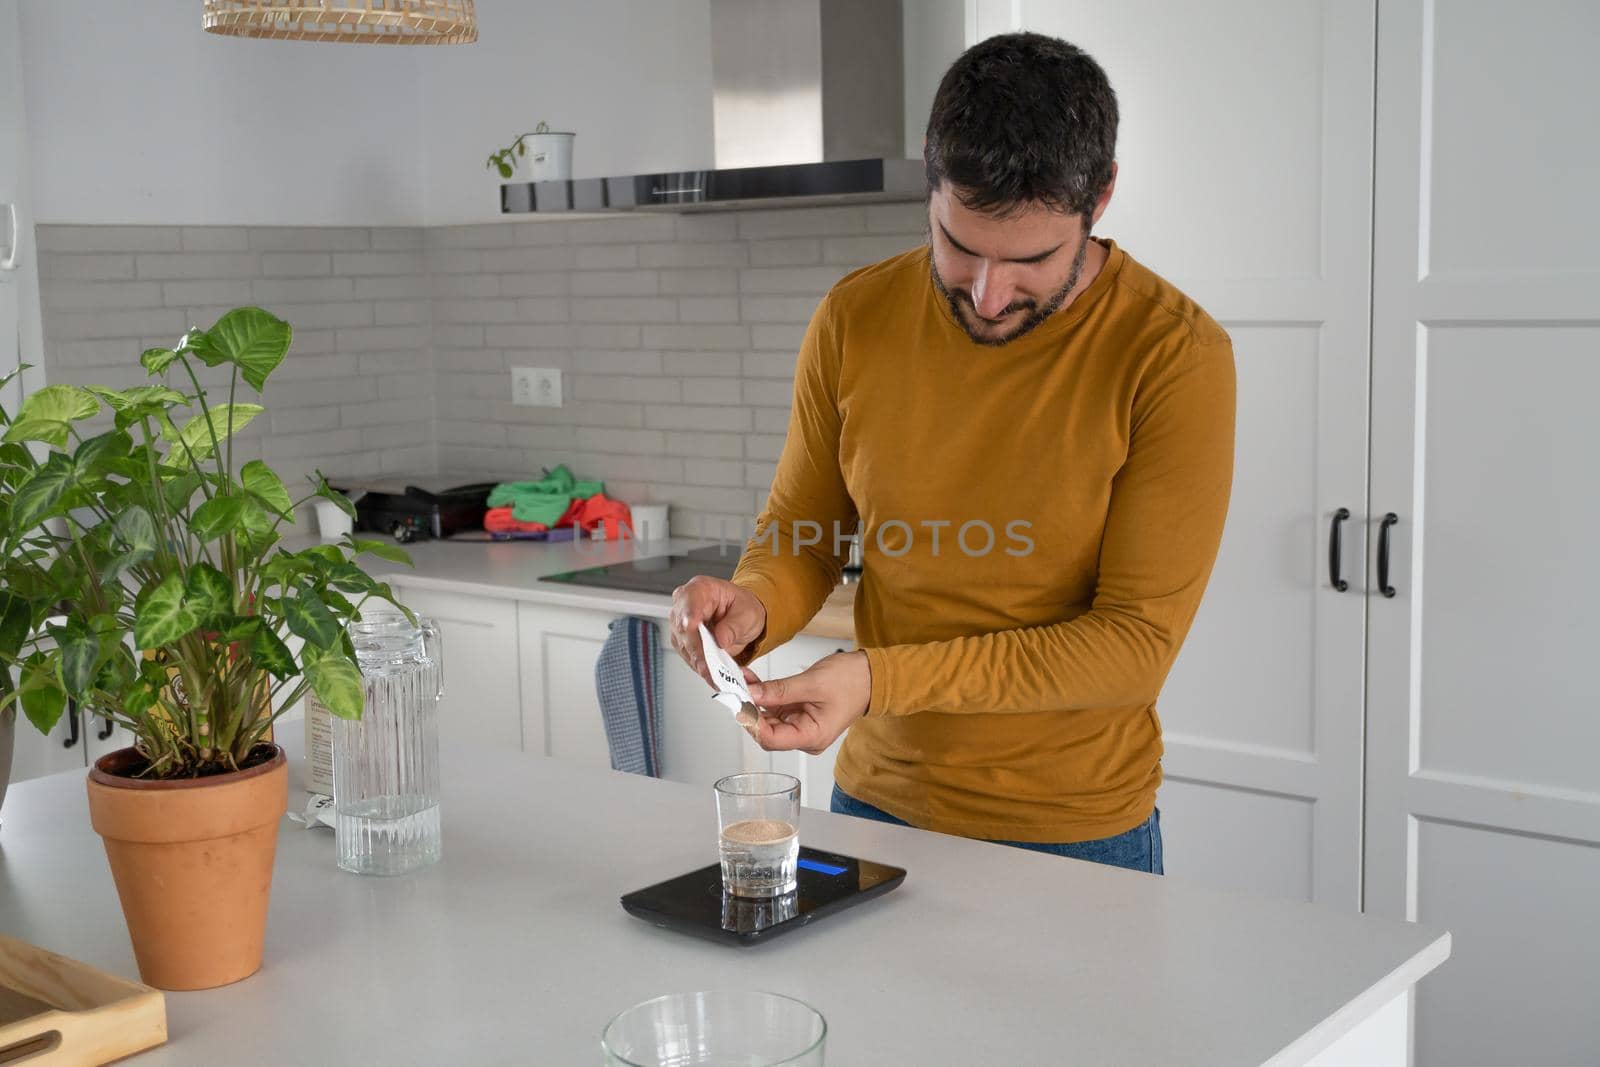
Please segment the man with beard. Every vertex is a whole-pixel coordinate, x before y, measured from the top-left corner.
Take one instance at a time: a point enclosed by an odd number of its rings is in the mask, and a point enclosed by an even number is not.
[[[698,625],[744,664],[791,639],[816,612],[841,576],[839,531],[863,523],[864,569],[854,605],[858,651],[829,656],[801,674],[749,686],[762,715],[751,729],[764,749],[821,752],[849,728],[837,760],[833,810],[1157,873],[1162,870],[1157,792],[1162,746],[1156,699],[1201,601],[1222,534],[1232,480],[1235,380],[1230,338],[1201,308],[1110,240],[1090,237],[1115,188],[1116,96],[1096,61],[1057,38],[1024,33],[990,38],[962,54],[941,81],[926,130],[928,245],[845,276],[816,309],[798,358],[791,423],[770,494],[731,583],[699,577],[676,590],[670,624],[675,648],[705,676]]]

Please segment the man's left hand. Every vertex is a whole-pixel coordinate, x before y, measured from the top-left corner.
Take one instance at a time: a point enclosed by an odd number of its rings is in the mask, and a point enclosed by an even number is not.
[[[760,747],[769,751],[798,750],[819,756],[851,725],[867,712],[871,691],[871,675],[868,657],[861,651],[830,654],[799,675],[748,684],[752,700],[763,711],[752,733]],[[754,677],[746,671],[747,682]]]

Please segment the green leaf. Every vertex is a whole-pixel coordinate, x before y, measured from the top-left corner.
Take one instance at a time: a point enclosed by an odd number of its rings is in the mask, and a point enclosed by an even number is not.
[[[332,488],[319,470],[315,477],[315,495],[333,502],[347,515],[353,519],[357,518],[355,506],[345,494]]]
[[[172,349],[158,347],[145,350],[140,357],[140,362],[151,375],[157,375],[163,373],[171,363],[178,358],[178,353]]]
[[[253,658],[257,664],[279,679],[287,678],[298,672],[292,655],[287,646],[271,628],[263,626],[259,628],[251,639],[249,647]]]
[[[200,476],[191,471],[164,479],[161,490],[168,508],[175,512],[184,511],[201,484]]]
[[[114,694],[122,694],[136,679],[136,672],[131,655],[126,647],[119,640],[110,645],[111,652],[102,666],[95,680],[95,687]],[[107,647],[102,642],[102,648]]]
[[[90,473],[104,469],[108,462],[115,459],[127,457],[131,452],[133,445],[131,437],[123,430],[113,430],[85,440],[77,449],[74,455],[74,464],[81,473]]]
[[[22,363],[2,376],[0,376],[0,389],[2,389],[12,381],[18,377],[27,370],[32,368],[32,364]]]
[[[99,638],[80,624],[63,626],[53,626],[48,629],[60,651],[60,678],[67,695],[81,697],[94,680],[100,649]]]
[[[235,496],[217,496],[199,506],[194,512],[190,520],[190,531],[204,543],[213,540],[234,529],[239,525],[246,498]]]
[[[30,602],[8,589],[0,589],[0,660],[10,661],[15,659],[31,628],[32,610]],[[0,667],[0,674],[6,673]]]
[[[174,573],[158,584],[146,586],[137,599],[135,607],[135,644],[142,649],[153,649],[171,644],[195,629],[200,621],[195,610],[183,602],[184,586],[178,574]]]
[[[352,537],[348,543],[352,550],[358,554],[370,554],[386,560],[407,565],[413,565],[413,561],[407,552],[395,546],[382,541],[367,539],[358,539]]]
[[[134,505],[121,510],[113,524],[113,533],[128,549],[154,552],[158,546],[158,539],[154,521],[148,510],[142,506]]]
[[[100,411],[100,404],[88,390],[72,385],[58,384],[44,387],[29,395],[18,408],[17,421],[33,419],[66,423],[91,417]]]
[[[251,460],[243,465],[240,472],[240,479],[245,488],[265,505],[280,515],[287,516],[293,505],[290,495],[278,475],[261,460]]]
[[[228,312],[212,327],[194,340],[191,346],[201,360],[211,367],[227,362],[237,366],[243,379],[259,392],[270,374],[284,358],[292,342],[292,329],[287,322],[260,308],[244,307]]]
[[[3,440],[9,443],[15,442],[38,441],[63,449],[67,446],[71,429],[68,422],[35,418],[19,418],[6,430]]]
[[[208,412],[193,416],[179,432],[173,446],[172,459],[187,466],[189,454],[197,460],[207,458],[212,453],[213,439],[219,445],[234,433],[240,431],[264,409],[257,404],[220,404],[210,408]]]
[[[355,564],[347,562],[336,567],[330,568],[326,576],[329,584],[346,592],[365,593],[374,590],[378,583]]]
[[[306,674],[318,698],[333,714],[346,719],[360,719],[364,705],[364,680],[358,668],[343,656],[327,656],[308,664]]]
[[[331,647],[338,638],[340,628],[326,605],[311,591],[303,589],[293,599],[285,599],[284,610],[290,630],[317,648],[324,649]]]
[[[233,587],[227,576],[209,563],[200,560],[190,567],[184,587],[184,600],[187,606],[197,616],[197,625],[207,626],[219,619],[232,614]]]
[[[21,673],[19,696],[25,715],[41,733],[48,734],[60,719],[66,704],[66,694],[61,687],[56,668],[56,655],[34,652],[24,663]]]
[[[219,620],[219,639],[225,643],[233,643],[252,638],[261,629],[262,621],[258,616],[234,616],[225,620]]]
[[[46,518],[64,509],[60,507],[69,490],[75,485],[77,474],[70,459],[64,453],[52,453],[44,464],[16,491],[11,506],[11,513],[8,525],[12,532],[21,532],[30,530]]]
[[[318,595],[331,610],[340,618],[348,620],[354,617],[356,613],[354,605],[341,594],[331,589],[322,589]]]

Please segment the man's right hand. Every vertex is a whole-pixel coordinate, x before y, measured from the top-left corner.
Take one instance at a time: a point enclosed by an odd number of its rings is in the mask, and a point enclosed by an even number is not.
[[[712,688],[716,687],[704,658],[698,627],[704,622],[719,646],[736,658],[765,631],[766,612],[763,604],[753,593],[728,581],[706,576],[697,576],[674,590],[669,619],[669,630],[673,647],[684,660],[703,677]]]

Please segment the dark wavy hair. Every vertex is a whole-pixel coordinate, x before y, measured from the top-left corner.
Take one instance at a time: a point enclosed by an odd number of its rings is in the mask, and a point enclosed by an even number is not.
[[[1111,180],[1119,115],[1116,96],[1102,67],[1084,51],[1058,38],[1025,32],[990,37],[965,51],[946,72],[937,90],[926,131],[926,173],[930,194],[948,180],[961,203],[973,210],[1002,217],[1028,202],[1040,202],[1065,212],[1091,217],[1095,201]]]

